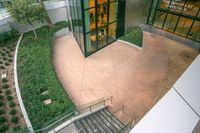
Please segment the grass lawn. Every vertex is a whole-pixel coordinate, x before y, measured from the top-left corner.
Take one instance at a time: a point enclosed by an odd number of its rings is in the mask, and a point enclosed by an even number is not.
[[[59,81],[55,72],[52,61],[52,53],[53,43],[52,41],[54,33],[60,29],[67,26],[67,24],[63,22],[56,24],[53,28],[49,28],[45,26],[36,30],[38,37],[36,41],[32,31],[25,34],[23,38],[19,48],[18,59],[18,75],[21,92],[24,104],[28,114],[30,120],[34,129],[38,129],[44,126],[44,124],[54,119],[63,114],[71,113],[75,108],[74,104],[66,93]],[[51,99],[52,103],[48,105],[44,105],[42,101],[47,99]],[[48,91],[48,94],[44,95],[43,96],[42,92]]]
[[[137,47],[142,47],[143,43],[143,33],[140,27],[134,27],[130,32],[119,38],[122,40],[132,43],[134,45],[139,46]]]

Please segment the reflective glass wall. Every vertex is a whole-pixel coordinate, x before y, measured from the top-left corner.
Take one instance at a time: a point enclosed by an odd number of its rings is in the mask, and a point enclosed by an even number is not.
[[[85,37],[86,56],[87,56],[91,54],[104,47],[110,43],[116,40],[117,24],[118,3],[118,1],[114,0],[85,0],[83,1],[84,15]]]
[[[127,33],[131,31],[133,27],[140,26],[147,22],[148,15],[149,13],[149,9],[151,4],[151,0],[127,0],[126,3],[126,7],[125,20],[126,18],[125,27],[126,33]]]
[[[85,52],[84,41],[83,26],[82,11],[81,1],[79,0],[69,0],[69,5],[71,17],[72,25],[72,30],[75,38],[81,49],[84,55]]]
[[[70,0],[70,10],[72,19],[73,27],[73,31],[74,35],[82,50],[85,56],[88,56],[104,47],[113,42],[119,37],[123,34],[125,21],[125,4],[125,0]],[[122,3],[121,6],[118,4]]]
[[[200,42],[200,0],[152,0],[151,7],[147,23],[156,27],[176,34],[193,40],[199,42]]]

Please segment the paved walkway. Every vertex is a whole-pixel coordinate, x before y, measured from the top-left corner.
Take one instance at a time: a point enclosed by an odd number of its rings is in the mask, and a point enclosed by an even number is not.
[[[119,42],[115,42],[107,47],[88,57],[85,59],[82,53],[72,34],[59,38],[55,42],[53,60],[57,74],[63,86],[74,102],[78,106],[105,97],[113,96],[113,105],[110,107],[113,111],[124,105],[125,107],[125,115],[121,113],[116,114],[123,122],[127,122],[133,118],[137,121],[141,119],[149,108],[155,103],[168,91],[178,78],[198,54],[197,52],[190,48],[170,40],[150,33],[144,32],[144,48],[140,50],[132,46]]]

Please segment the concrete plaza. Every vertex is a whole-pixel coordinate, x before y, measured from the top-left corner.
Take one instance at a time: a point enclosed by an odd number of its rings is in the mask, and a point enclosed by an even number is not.
[[[53,52],[53,62],[58,76],[67,93],[69,94],[76,106],[80,106],[98,99],[106,97],[113,97],[113,102],[110,107],[111,111],[114,111],[123,106],[124,106],[124,113],[120,112],[115,115],[123,122],[126,123],[133,119],[138,122],[153,105],[170,89],[175,82],[190,64],[198,54],[198,52],[184,45],[163,37],[158,36],[144,31],[144,46],[141,50],[130,45],[117,41],[103,49],[86,58],[83,55],[71,32],[65,36],[56,39]]]

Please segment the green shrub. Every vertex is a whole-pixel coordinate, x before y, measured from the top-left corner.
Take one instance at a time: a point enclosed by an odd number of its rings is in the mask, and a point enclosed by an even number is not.
[[[122,40],[132,43],[134,45],[139,46],[137,47],[142,47],[143,45],[143,32],[141,28],[142,27],[133,27],[130,32],[119,38]]]
[[[0,95],[0,99],[3,99],[5,97],[2,95]]]
[[[13,57],[13,55],[11,54],[9,54],[8,57]]]
[[[0,115],[4,114],[6,112],[2,109],[0,109]]]
[[[6,56],[6,54],[2,52],[1,55],[1,56],[5,57],[3,56]]]
[[[3,57],[3,60],[6,61],[7,59],[7,57]]]
[[[5,124],[7,125],[4,125],[0,126],[0,131],[1,133],[5,132],[9,129],[9,125]]]
[[[4,83],[8,82],[9,81],[5,78],[3,78],[2,81]]]
[[[0,64],[3,64],[3,61],[0,61]]]
[[[6,82],[6,84],[3,84],[2,88],[6,89],[10,87],[9,86]]]
[[[13,59],[8,59],[8,62],[11,62],[9,63],[13,62]]]
[[[15,102],[11,101],[9,103],[10,108],[11,107],[15,107],[16,106]]]
[[[4,66],[8,66],[11,65],[7,62],[3,63],[6,65]]]
[[[18,116],[12,116],[11,118],[11,122],[17,124],[19,120]]]
[[[0,107],[4,106],[4,104],[1,100],[0,103]]]
[[[15,110],[17,109],[13,109],[8,113],[11,115],[15,115],[17,111]]]
[[[14,51],[15,51],[15,48],[12,48],[9,50]]]
[[[12,92],[10,90],[6,90],[5,93],[6,95],[10,95]]]
[[[13,96],[12,95],[8,95],[7,98],[8,102],[9,101],[13,100]]]
[[[63,24],[57,24],[52,28],[48,28],[47,26],[37,29],[38,37],[36,41],[32,36],[32,32],[25,33],[19,48],[18,59],[18,71],[19,81],[22,93],[23,101],[30,119],[32,123],[34,129],[38,129],[46,123],[62,114],[66,114],[72,112],[74,108],[74,105],[70,98],[66,93],[66,92],[59,81],[55,72],[52,62],[52,51],[53,47],[52,43],[52,38],[55,32],[59,30],[63,27]],[[53,102],[50,106],[45,106],[41,101],[41,88],[49,91],[49,96]]]
[[[0,69],[5,69],[5,66],[1,65],[0,64]]]
[[[2,124],[6,122],[6,119],[2,116],[0,116],[0,124]]]
[[[17,39],[15,38],[19,35],[17,31],[13,28],[12,27],[11,31],[0,33],[0,46],[4,46],[10,42],[12,42],[12,41]]]
[[[13,126],[12,133],[29,133],[29,131],[26,127],[16,126],[14,128]]]

